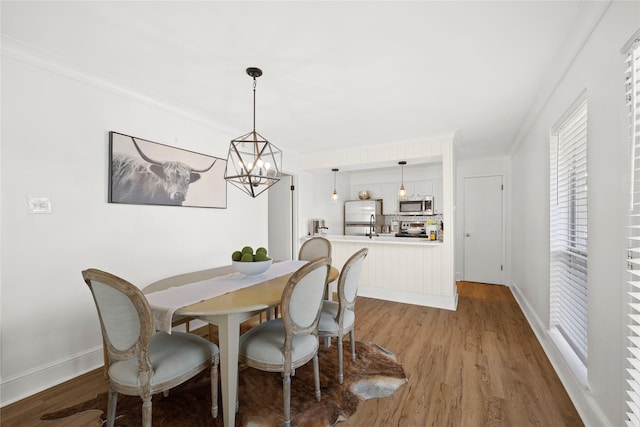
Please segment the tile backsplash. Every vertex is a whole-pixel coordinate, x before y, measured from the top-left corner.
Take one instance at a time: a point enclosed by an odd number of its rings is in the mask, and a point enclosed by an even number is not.
[[[424,216],[418,215],[414,216],[402,215],[385,215],[385,225],[391,225],[392,221],[396,221],[400,222],[404,221],[419,222],[431,221],[435,221],[439,224],[443,219],[443,214],[437,214],[435,215],[422,215]]]

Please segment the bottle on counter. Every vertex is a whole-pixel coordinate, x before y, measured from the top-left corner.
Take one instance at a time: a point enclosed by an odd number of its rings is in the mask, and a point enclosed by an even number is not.
[[[429,240],[434,241],[438,239],[439,229],[439,224],[435,221],[431,220],[427,220],[426,222],[425,220],[425,229],[427,236]]]

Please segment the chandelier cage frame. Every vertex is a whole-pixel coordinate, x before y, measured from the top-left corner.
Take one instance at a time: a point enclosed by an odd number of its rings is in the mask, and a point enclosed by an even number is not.
[[[256,78],[262,75],[262,71],[254,66],[246,69],[246,73],[253,78],[253,130],[230,141],[224,179],[228,182],[254,198],[279,181],[282,174],[282,151],[257,132],[255,131],[255,124]]]

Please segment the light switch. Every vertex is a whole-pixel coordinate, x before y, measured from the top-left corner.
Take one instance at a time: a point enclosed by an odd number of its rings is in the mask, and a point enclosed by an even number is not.
[[[28,213],[51,213],[51,203],[49,197],[36,197],[28,196]]]

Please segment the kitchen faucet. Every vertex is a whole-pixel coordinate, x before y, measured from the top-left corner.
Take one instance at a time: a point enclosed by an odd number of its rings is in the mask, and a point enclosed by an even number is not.
[[[375,215],[373,214],[371,214],[369,222],[369,238],[371,239],[373,235],[375,228],[374,230],[374,225]]]

